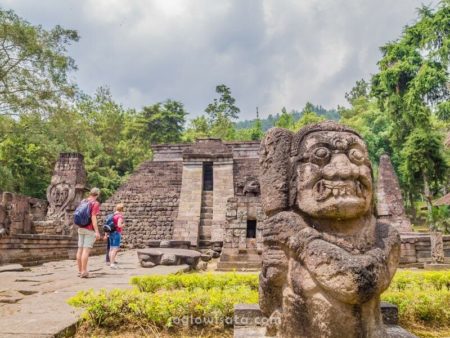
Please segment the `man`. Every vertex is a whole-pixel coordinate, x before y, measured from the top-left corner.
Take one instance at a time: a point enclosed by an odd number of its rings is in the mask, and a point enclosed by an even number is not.
[[[90,203],[90,213],[91,219],[90,223],[86,226],[78,228],[78,241],[77,262],[79,274],[80,278],[88,278],[89,274],[87,268],[88,264],[88,260],[90,252],[96,240],[100,239],[100,234],[98,229],[97,216],[100,211],[100,205],[97,200],[100,194],[100,190],[97,188],[92,188],[87,199],[82,201]]]

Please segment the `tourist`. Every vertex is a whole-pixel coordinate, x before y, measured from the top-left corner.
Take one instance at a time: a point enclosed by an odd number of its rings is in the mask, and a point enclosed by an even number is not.
[[[113,270],[117,268],[116,262],[115,264],[117,254],[120,248],[121,240],[122,233],[124,225],[123,212],[124,206],[121,202],[116,206],[114,214],[113,220],[115,227],[115,231],[111,232],[109,236],[109,242],[110,250],[109,252],[110,266]]]
[[[88,267],[88,260],[90,251],[93,247],[96,240],[100,239],[100,234],[98,229],[97,216],[100,211],[100,205],[97,200],[100,194],[100,190],[97,188],[92,188],[88,197],[80,203],[90,203],[90,222],[85,226],[79,226],[78,231],[78,241],[77,262],[79,274],[80,278],[89,278]]]

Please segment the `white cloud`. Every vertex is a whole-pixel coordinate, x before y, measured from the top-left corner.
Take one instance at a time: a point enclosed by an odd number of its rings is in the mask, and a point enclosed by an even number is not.
[[[51,27],[57,24],[78,30],[83,38],[69,50],[79,66],[76,77],[81,89],[92,94],[99,85],[108,85],[116,98],[126,105],[137,108],[170,98],[181,100],[193,115],[199,115],[213,97],[216,84],[224,83],[230,86],[244,118],[252,118],[258,105],[263,115],[277,112],[284,106],[288,109],[300,109],[308,101],[330,107],[345,103],[344,95],[359,78],[368,78],[376,69],[376,63],[380,56],[378,46],[398,37],[402,28],[416,17],[415,9],[422,0],[377,1],[363,0],[236,0],[222,1],[200,0],[39,0],[2,0],[2,6],[13,9],[20,15],[33,23]]]

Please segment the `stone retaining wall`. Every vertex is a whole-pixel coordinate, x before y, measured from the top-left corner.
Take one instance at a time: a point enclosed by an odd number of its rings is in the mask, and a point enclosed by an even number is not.
[[[421,267],[425,263],[431,263],[431,243],[429,234],[410,233],[408,234],[401,234],[401,252],[400,265],[403,266],[408,266],[408,265]],[[443,237],[445,260],[448,263],[450,263],[450,235],[444,236]]]
[[[18,234],[0,239],[0,265],[12,263],[19,263],[25,266],[40,264],[45,262],[63,259],[76,259],[77,239],[70,236],[50,235],[28,234]],[[97,242],[91,254],[102,254],[106,252],[106,247],[105,242]]]

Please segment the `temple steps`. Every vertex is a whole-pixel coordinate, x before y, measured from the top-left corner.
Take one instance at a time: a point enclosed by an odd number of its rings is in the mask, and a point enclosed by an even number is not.
[[[202,200],[200,217],[199,228],[199,249],[203,250],[211,248],[211,234],[213,214],[213,191],[202,191]]]

